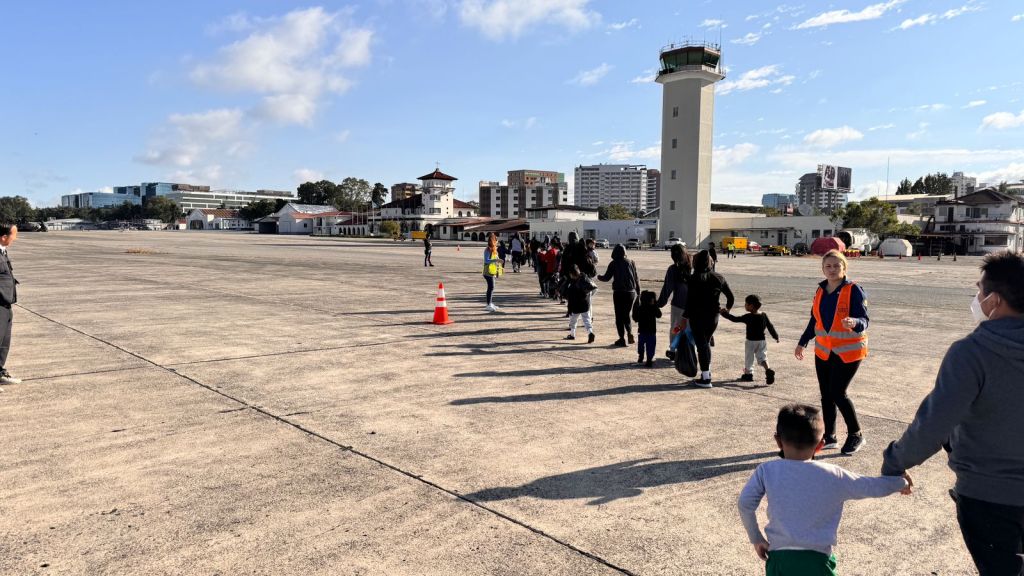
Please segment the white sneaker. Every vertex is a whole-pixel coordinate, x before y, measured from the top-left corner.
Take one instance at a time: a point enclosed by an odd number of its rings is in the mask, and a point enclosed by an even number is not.
[[[11,375],[5,370],[0,370],[0,384],[18,384],[22,383],[22,380]]]

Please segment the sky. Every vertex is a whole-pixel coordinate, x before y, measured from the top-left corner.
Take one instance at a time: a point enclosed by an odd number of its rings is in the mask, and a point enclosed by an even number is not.
[[[653,81],[661,47],[686,40],[721,42],[727,78],[716,85],[712,198],[716,203],[759,204],[763,193],[791,193],[798,177],[824,163],[852,167],[855,200],[886,191],[894,191],[901,178],[959,170],[989,182],[1024,180],[1024,86],[1020,38],[1024,37],[1024,0],[846,0],[775,5],[764,1],[636,0],[371,0],[349,3],[236,0],[52,2],[7,2],[0,26],[0,128],[0,195],[24,195],[36,206],[57,205],[62,194],[151,181],[183,182],[235,189],[294,189],[301,181],[355,177],[390,186],[439,169],[455,177],[458,199],[477,200],[479,180],[505,181],[508,169],[560,170],[571,180],[575,165],[630,162],[656,168],[660,162],[661,86]]]

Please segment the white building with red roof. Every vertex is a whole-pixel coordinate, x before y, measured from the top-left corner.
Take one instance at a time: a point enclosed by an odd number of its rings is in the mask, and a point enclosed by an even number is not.
[[[426,230],[429,225],[435,238],[457,238],[467,224],[482,223],[490,219],[480,219],[478,207],[454,198],[455,190],[453,183],[457,178],[436,170],[419,178],[422,183],[422,192],[405,198],[399,198],[381,206],[380,211],[369,218],[373,230],[378,230],[382,221],[397,221],[403,233]]]
[[[186,219],[187,228],[191,230],[245,230],[252,227],[249,221],[240,217],[239,210],[233,209],[220,209],[196,208],[191,211]]]

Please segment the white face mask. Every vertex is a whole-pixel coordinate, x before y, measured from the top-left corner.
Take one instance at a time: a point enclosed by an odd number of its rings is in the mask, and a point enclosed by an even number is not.
[[[982,303],[993,295],[991,293],[983,299],[979,299],[980,295],[980,291],[971,302],[970,307],[974,320],[979,323],[989,319],[988,315],[985,314],[982,307]]]

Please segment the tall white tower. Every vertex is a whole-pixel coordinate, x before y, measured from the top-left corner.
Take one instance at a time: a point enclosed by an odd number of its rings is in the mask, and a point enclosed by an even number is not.
[[[663,48],[660,53],[661,64],[657,82],[663,85],[661,184],[659,234],[661,238],[679,237],[691,247],[703,248],[710,235],[710,214],[714,96],[714,84],[726,77],[720,66],[721,52],[719,45],[686,43]]]

